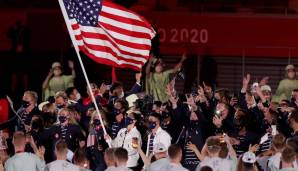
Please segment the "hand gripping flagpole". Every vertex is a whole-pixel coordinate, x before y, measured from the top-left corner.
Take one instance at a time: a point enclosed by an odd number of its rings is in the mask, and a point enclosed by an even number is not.
[[[80,55],[78,46],[76,43],[75,37],[69,21],[70,21],[67,14],[63,1],[64,0],[58,0],[59,2],[60,7],[66,24],[70,37],[74,46],[78,59],[83,72],[84,76],[86,80],[88,89],[90,93],[92,100],[93,104],[94,103],[96,111],[99,117],[103,130],[105,135],[107,134],[102,118],[97,104],[93,93],[92,92],[92,91],[88,77],[83,63]],[[111,145],[110,141],[107,141],[107,142],[110,148],[111,146]]]

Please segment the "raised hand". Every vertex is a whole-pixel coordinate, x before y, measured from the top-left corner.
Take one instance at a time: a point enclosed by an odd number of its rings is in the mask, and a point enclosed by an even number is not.
[[[175,79],[173,79],[168,85],[167,83],[166,90],[166,94],[169,96],[175,96],[175,88],[174,90],[175,86]]]
[[[182,61],[183,61],[187,59],[187,52],[184,52],[182,56],[181,62]]]
[[[136,82],[139,83],[141,82],[142,73],[136,73],[135,76]]]
[[[260,86],[256,86],[255,90],[258,95],[259,95],[263,94],[261,89]]]
[[[247,74],[243,79],[243,84],[242,82],[243,86],[242,84],[243,88],[247,89],[248,87],[248,85],[251,79],[251,75],[249,74]]]
[[[213,124],[218,128],[220,128],[222,125],[222,121],[223,119],[221,117],[215,116],[213,118]]]
[[[190,150],[194,152],[199,151],[197,147],[195,146],[197,145],[192,144],[194,143],[189,142],[186,147]]]
[[[198,95],[204,95],[204,91],[203,87],[199,86],[197,91]]]
[[[54,72],[52,68],[49,70],[48,77],[52,77]]]
[[[68,66],[72,71],[74,68],[74,62],[71,60],[69,60],[68,62]]]
[[[256,144],[252,146],[250,143],[249,147],[249,151],[254,153],[258,150],[259,146],[259,144]]]
[[[186,97],[187,101],[183,103],[189,104],[187,105],[194,106],[195,105],[195,101],[193,96],[191,94],[187,94]]]
[[[36,152],[36,154],[39,158],[44,159],[45,149],[45,148],[46,147],[42,146],[38,148]]]

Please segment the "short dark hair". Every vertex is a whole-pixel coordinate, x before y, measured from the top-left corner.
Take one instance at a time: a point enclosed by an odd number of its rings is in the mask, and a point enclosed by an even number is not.
[[[221,149],[219,153],[219,157],[224,159],[227,158],[229,151],[228,146],[227,148],[227,143],[226,142],[219,144],[221,145]]]
[[[287,146],[294,149],[296,153],[297,156],[298,154],[298,137],[296,136],[289,138],[286,140],[286,146]]]
[[[181,147],[177,144],[174,144],[170,146],[168,150],[168,154],[170,159],[174,159],[178,157],[179,153],[182,153]]]
[[[153,112],[148,116],[151,116],[156,118],[160,121],[158,122],[161,122],[161,114],[154,112]]]
[[[126,110],[127,110],[129,105],[128,106],[128,102],[124,99],[118,99],[113,103],[115,104],[116,103],[120,103],[123,109],[124,108]]]
[[[118,88],[123,86],[122,83],[118,82],[114,82],[111,86],[110,88],[110,92],[113,93],[114,90]]]
[[[81,164],[86,162],[87,160],[88,162],[88,159],[86,155],[86,149],[84,148],[78,148],[75,152],[73,158],[73,162],[76,164]]]
[[[128,159],[128,154],[127,150],[121,147],[116,149],[115,149],[114,153],[116,160],[122,162],[126,162]]]
[[[283,102],[287,103],[288,106],[290,103],[290,101],[286,99],[282,99],[281,102]]]
[[[282,161],[289,163],[293,162],[294,160],[295,162],[296,154],[293,148],[287,147],[283,150],[282,155],[281,157]]]
[[[154,101],[154,103],[152,103],[158,107],[161,107],[162,106],[162,102],[160,101]]]
[[[213,171],[211,167],[207,166],[202,166],[204,167],[201,167],[200,171]]]
[[[66,89],[65,92],[68,98],[70,98],[71,95],[76,88],[74,87],[70,87]]]
[[[110,161],[115,161],[115,154],[114,154],[116,149],[114,148],[109,148],[107,149],[106,149],[104,153],[105,159],[109,160]]]

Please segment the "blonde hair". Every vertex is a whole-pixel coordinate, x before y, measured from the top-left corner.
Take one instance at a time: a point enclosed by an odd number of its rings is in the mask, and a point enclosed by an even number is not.
[[[68,98],[67,99],[67,94],[63,91],[58,91],[55,95],[55,99],[60,97],[64,99],[65,102]]]
[[[26,91],[25,90],[24,95],[28,95],[31,96],[35,103],[37,103],[38,97],[37,93],[34,91]]]
[[[106,117],[106,113],[103,111],[101,110],[99,111],[103,121],[103,123],[105,126],[108,125]],[[90,128],[93,124],[93,121],[96,116],[98,116],[97,112],[95,110],[93,113],[92,111],[90,122]]]
[[[56,109],[56,106],[52,103],[47,103],[49,104],[45,104],[42,108],[42,111],[53,113],[55,113]]]
[[[67,117],[66,117],[70,125],[71,124],[77,124],[77,123],[71,114],[71,110],[67,108],[63,108],[59,111],[58,115],[59,115],[63,112],[67,112]]]

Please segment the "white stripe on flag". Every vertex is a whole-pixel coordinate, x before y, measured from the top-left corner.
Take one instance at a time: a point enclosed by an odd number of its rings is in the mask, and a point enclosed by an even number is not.
[[[138,32],[143,33],[147,33],[149,34],[153,32],[150,29],[140,26],[133,25],[122,22],[117,21],[109,18],[107,18],[103,16],[99,16],[98,21],[101,22],[109,24],[114,26],[117,27],[130,31]]]
[[[149,54],[150,50],[144,50],[133,48],[123,45],[119,44],[121,43],[116,43],[118,46],[118,48],[124,51],[132,53],[141,55],[146,56]],[[90,32],[100,34],[106,35],[105,31],[101,28],[97,28],[86,26],[81,26],[80,29],[78,29],[74,30],[76,36],[77,35],[81,35],[81,30],[85,32]],[[91,44],[99,44],[97,43],[103,40],[88,38],[91,39],[88,43]]]
[[[89,47],[84,47],[88,52],[96,56],[96,57],[108,59],[118,64],[118,65],[125,64],[131,65],[136,67],[141,68],[142,66],[142,65],[129,62],[128,62],[124,60],[118,59],[111,54],[106,52],[97,51],[87,48]]]
[[[106,12],[107,13],[111,13],[111,14],[127,18],[136,20],[141,21],[142,21],[142,19],[134,14],[129,12],[118,9],[113,8],[106,6],[102,6],[102,11]]]
[[[136,57],[128,55],[123,54],[108,41],[104,40],[99,41],[98,39],[95,39],[83,37],[83,40],[76,40],[80,42],[80,45],[83,45],[85,41],[87,44],[103,46],[111,48],[118,56],[126,59],[130,59],[141,62],[145,63],[147,60],[144,58],[140,57]]]

